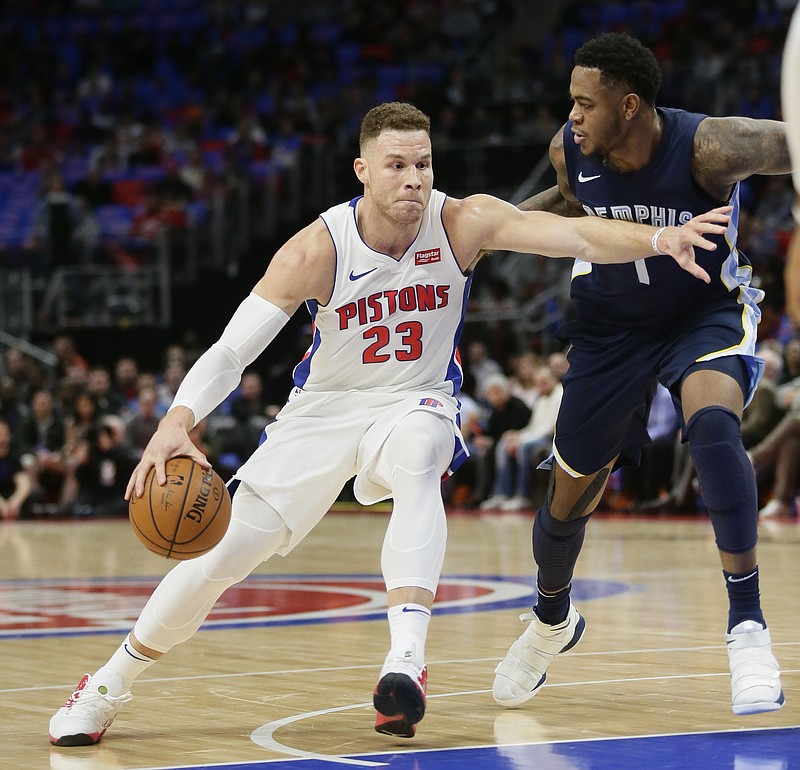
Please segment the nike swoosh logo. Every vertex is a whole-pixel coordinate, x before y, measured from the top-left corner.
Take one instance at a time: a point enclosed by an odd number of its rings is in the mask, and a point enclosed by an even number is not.
[[[600,178],[601,176],[600,174],[591,176],[584,176],[582,170],[578,176],[578,181],[582,183],[591,181]]]
[[[743,582],[752,578],[755,576],[756,572],[754,572],[740,578],[734,578],[733,576],[729,576],[727,579],[728,582],[733,583]]]
[[[373,272],[379,268],[375,267],[362,273],[356,274],[352,271],[350,272],[349,277],[349,281],[355,281],[360,279]]]
[[[427,615],[430,615],[431,613],[425,611],[420,609],[405,607],[403,607],[402,611],[403,613],[410,612],[415,612]]]
[[[126,642],[124,645],[124,649],[126,653],[136,660],[144,662],[148,660],[147,658],[137,654]]]

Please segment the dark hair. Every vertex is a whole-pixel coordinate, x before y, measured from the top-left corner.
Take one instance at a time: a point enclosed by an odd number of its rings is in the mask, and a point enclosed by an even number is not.
[[[647,104],[654,106],[661,83],[661,71],[655,55],[637,39],[625,34],[606,33],[588,41],[575,52],[574,65],[591,69],[598,69],[601,73],[601,81],[622,85],[638,95]]]
[[[427,115],[411,104],[403,102],[388,102],[377,106],[368,111],[361,123],[359,145],[362,154],[366,143],[378,137],[384,130],[413,131],[421,130],[430,134],[430,119]]]

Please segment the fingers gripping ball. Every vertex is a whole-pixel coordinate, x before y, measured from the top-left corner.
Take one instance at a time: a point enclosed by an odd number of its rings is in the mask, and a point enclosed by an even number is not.
[[[158,484],[154,467],[148,472],[142,497],[132,496],[129,505],[129,515],[136,537],[152,552],[168,559],[185,560],[200,556],[213,548],[222,538],[228,528],[231,512],[231,497],[221,477],[212,469],[205,469],[191,458],[182,456],[169,459],[165,466],[167,479],[164,487]]]

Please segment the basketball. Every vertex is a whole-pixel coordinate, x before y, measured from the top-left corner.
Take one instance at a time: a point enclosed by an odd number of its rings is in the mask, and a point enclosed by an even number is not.
[[[227,529],[231,513],[231,497],[222,479],[213,469],[206,469],[190,457],[180,456],[169,459],[166,463],[166,485],[158,485],[154,467],[147,473],[143,497],[132,496],[129,505],[129,516],[135,534],[148,550],[167,559],[184,560],[195,558],[207,552],[221,540]]]

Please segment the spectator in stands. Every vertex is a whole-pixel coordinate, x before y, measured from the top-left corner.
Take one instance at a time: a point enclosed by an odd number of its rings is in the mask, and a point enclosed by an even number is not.
[[[253,112],[245,112],[239,120],[237,128],[231,132],[228,138],[228,144],[234,153],[239,162],[246,165],[252,162],[264,160],[268,157],[268,138]]]
[[[744,410],[741,426],[743,444],[747,450],[762,441],[779,422],[787,410],[778,404],[777,383],[780,377],[782,368],[782,359],[780,353],[773,349],[762,347],[757,354],[764,360],[764,371],[751,401]]]
[[[37,208],[32,245],[38,256],[36,264],[39,272],[48,274],[55,267],[75,264],[74,235],[75,226],[78,219],[78,211],[75,199],[66,189],[63,178],[59,172],[47,174],[44,184],[44,189]]]
[[[466,369],[469,371],[475,382],[475,391],[478,398],[483,399],[487,380],[490,375],[502,373],[502,367],[497,361],[490,357],[485,342],[478,340],[474,340],[468,344],[467,349]]]
[[[213,436],[209,433],[209,422],[207,418],[202,418],[188,433],[189,437],[193,444],[208,458],[212,465],[216,465],[218,457],[217,446]]]
[[[27,411],[23,401],[18,394],[16,381],[10,376],[5,374],[0,376],[0,419],[4,420],[11,428],[12,434],[15,433]]]
[[[89,373],[87,383],[87,391],[94,399],[97,404],[99,412],[103,415],[119,415],[123,412],[126,402],[118,392],[112,388],[110,371],[104,366],[94,366]]]
[[[26,403],[30,400],[33,391],[43,386],[45,382],[45,378],[42,367],[33,357],[16,348],[10,347],[5,350],[4,367],[5,372],[14,382],[17,395],[21,402]]]
[[[672,484],[674,459],[676,454],[676,442],[681,442],[678,434],[679,418],[668,389],[659,383],[651,404],[647,422],[647,431],[651,442],[642,447],[639,466],[625,466],[619,470],[622,492],[631,499],[628,507],[631,511],[642,510],[652,511],[668,509],[673,503],[670,495]],[[691,463],[687,453],[686,458]]]
[[[154,387],[144,387],[138,392],[137,406],[133,414],[128,421],[125,428],[125,444],[138,461],[148,442],[157,429],[160,417],[157,407],[157,393]]]
[[[191,191],[193,200],[204,200],[209,197],[211,188],[211,181],[209,171],[204,160],[202,150],[195,148],[189,153],[187,162],[180,167],[179,173],[179,177],[183,182]]]
[[[56,336],[53,340],[53,351],[58,359],[57,370],[59,376],[64,377],[69,376],[70,371],[74,366],[87,372],[91,368],[85,357],[78,351],[73,337],[69,335],[63,334]]]
[[[443,496],[446,503],[456,507],[475,508],[481,501],[478,491],[480,473],[478,467],[479,452],[475,444],[475,437],[483,433],[483,426],[486,415],[484,407],[474,398],[474,379],[466,371],[459,395],[461,406],[461,432],[470,455],[455,474],[444,481]]]
[[[773,474],[772,491],[769,502],[759,510],[759,518],[766,518],[796,514],[795,499],[800,481],[800,412],[792,410],[785,415],[774,429],[760,442],[748,452],[760,486],[760,491],[764,491],[765,476],[770,470]]]
[[[159,413],[165,414],[171,405],[180,384],[186,373],[186,368],[182,361],[174,359],[167,363],[162,380],[157,386],[157,409]]]
[[[300,152],[303,146],[303,133],[296,126],[291,116],[284,115],[279,119],[277,130],[270,143],[271,157],[278,166],[285,170],[294,168],[298,165]]]
[[[533,472],[536,466],[551,453],[556,418],[563,393],[562,385],[548,366],[539,366],[535,372],[535,386],[539,395],[533,405],[530,420],[523,428],[506,430],[500,437],[495,454],[496,467],[493,493],[480,507],[487,509],[514,510],[532,509],[534,495]]]
[[[138,391],[138,386],[139,366],[135,359],[126,356],[118,359],[115,363],[114,368],[114,383],[113,387],[115,395],[114,398],[120,400],[131,409],[135,407]]]
[[[82,445],[75,469],[78,491],[70,509],[74,516],[124,516],[127,512],[127,504],[124,497],[127,480],[136,463],[123,444],[124,431],[117,418],[105,418],[89,430]]]
[[[480,500],[484,500],[489,496],[494,484],[497,446],[504,434],[511,430],[520,430],[530,421],[531,411],[524,402],[512,395],[510,383],[507,377],[499,371],[486,376],[483,383],[482,400],[488,408],[488,414],[485,420],[482,433],[474,437],[474,445],[477,450],[478,471],[477,486],[477,495]]]
[[[46,389],[39,389],[33,393],[30,403],[30,412],[20,423],[16,437],[20,456],[30,458],[30,468],[41,498],[45,502],[57,505],[61,500],[65,471],[63,454],[65,442],[65,431],[62,417],[56,409],[52,393]]]
[[[800,376],[775,388],[775,406],[783,415],[774,427],[755,444],[751,446],[748,452],[759,482],[759,492],[771,498],[759,512],[759,517],[787,516],[796,511],[794,501],[800,478]],[[761,355],[765,357],[765,379],[767,376],[767,368],[774,364],[769,355],[772,351],[762,351]],[[793,360],[792,353],[785,360]]]
[[[800,338],[795,338],[787,341],[783,349],[783,365],[778,385],[782,385],[796,379],[800,378]]]
[[[20,457],[12,445],[12,435],[10,427],[5,420],[0,419],[0,520],[16,520],[23,514],[23,509],[33,490],[33,484],[30,474],[23,466]]]
[[[547,359],[547,364],[553,372],[560,382],[570,367],[566,352],[554,352],[549,355]]]
[[[537,371],[542,364],[538,356],[530,351],[516,357],[513,362],[513,373],[510,378],[512,394],[524,402],[532,410],[539,393],[536,382]]]

